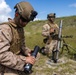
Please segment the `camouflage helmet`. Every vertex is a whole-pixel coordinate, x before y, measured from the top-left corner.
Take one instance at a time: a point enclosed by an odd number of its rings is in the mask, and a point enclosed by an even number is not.
[[[25,19],[29,21],[30,21],[34,19],[36,17],[37,13],[38,12],[34,11],[34,9],[31,5],[30,3],[26,2],[19,2],[21,3],[17,3],[14,8],[15,9],[16,9],[21,16]]]
[[[55,18],[56,16],[56,14],[55,13],[51,13],[47,15],[47,18]]]

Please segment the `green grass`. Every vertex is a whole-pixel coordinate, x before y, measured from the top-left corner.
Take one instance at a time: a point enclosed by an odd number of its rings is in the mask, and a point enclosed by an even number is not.
[[[51,69],[46,63],[46,62],[49,58],[46,56],[42,56],[44,55],[40,54],[40,59],[38,60],[37,61],[33,67],[33,71],[35,71],[31,74],[34,75],[54,75],[56,73],[58,75],[76,75],[75,70],[76,72],[76,66],[75,68],[76,64],[75,60],[73,63],[73,61],[69,61],[69,58],[76,60],[76,20],[76,16],[69,16],[71,17],[66,17],[58,18],[56,19],[56,23],[59,25],[61,18],[63,21],[62,35],[66,36],[70,36],[70,35],[74,37],[70,38],[63,38],[66,42],[67,44],[71,46],[71,47],[75,49],[75,50],[74,50],[69,47],[70,53],[66,52],[68,51],[64,49],[63,53],[58,57],[61,58],[66,57],[68,58],[63,61],[67,61],[66,63],[55,66],[51,66]],[[46,21],[37,21],[31,22],[24,28],[25,30],[26,43],[26,47],[27,46],[32,49],[33,49],[35,45],[41,46],[40,47],[40,48],[44,46],[45,44],[43,42],[43,38],[44,38],[41,34],[42,30],[42,26],[48,21],[44,20]]]
[[[25,28],[26,44],[27,46],[31,48],[32,48],[36,45],[39,45],[40,47],[44,46],[43,39],[44,38],[41,34],[42,30],[42,26],[48,21],[44,20],[46,21],[38,21],[30,22]],[[71,16],[73,17],[66,17],[58,18],[56,19],[56,23],[59,25],[61,18],[63,21],[63,26],[62,31],[62,35],[67,36],[74,36],[71,38],[64,38],[64,40],[65,40],[67,44],[69,44],[74,48],[76,48],[75,44],[76,42],[76,23],[75,19],[76,21],[76,16]],[[72,25],[71,26],[71,24],[72,24]]]

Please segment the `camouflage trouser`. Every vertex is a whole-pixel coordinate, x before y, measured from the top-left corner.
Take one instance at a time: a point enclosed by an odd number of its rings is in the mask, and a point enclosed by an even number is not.
[[[45,50],[47,54],[51,54],[53,49],[56,48],[57,42],[57,40],[52,40],[50,43],[45,45]]]
[[[0,75],[28,75],[24,73],[25,72],[15,70],[10,68],[8,68],[2,65],[0,65]]]
[[[4,75],[17,75],[19,74],[8,73],[4,73]]]
[[[0,73],[0,75],[28,75],[24,73],[16,73],[18,74],[12,73]]]
[[[2,65],[0,65],[0,75],[30,75],[25,73],[26,72],[20,71],[6,67]],[[39,57],[35,60],[38,60],[40,56],[40,55],[39,53],[37,57]]]
[[[2,73],[4,72],[0,73],[0,75],[18,75],[20,74],[8,73]]]
[[[1,75],[27,75],[29,74],[21,73],[17,74],[13,73],[5,73]]]

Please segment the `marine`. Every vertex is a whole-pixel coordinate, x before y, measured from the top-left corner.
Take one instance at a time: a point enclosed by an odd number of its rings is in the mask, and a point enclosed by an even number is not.
[[[56,48],[57,42],[58,32],[59,28],[57,24],[55,22],[56,14],[55,13],[51,13],[47,15],[47,23],[43,25],[42,30],[42,36],[44,37],[43,42],[45,43],[45,47],[44,47],[41,49],[45,51],[42,51],[44,55],[45,54],[48,55],[48,56],[52,54],[52,51]]]
[[[22,2],[17,3],[14,8],[15,10],[15,15],[14,19],[8,18],[8,22],[1,23],[0,26],[0,75],[26,75],[26,73],[24,71],[24,67],[26,63],[29,63],[33,65],[35,62],[36,61],[34,57],[30,55],[30,49],[26,46],[25,42],[24,27],[31,21],[33,21],[37,14],[37,13],[29,2],[22,1]]]

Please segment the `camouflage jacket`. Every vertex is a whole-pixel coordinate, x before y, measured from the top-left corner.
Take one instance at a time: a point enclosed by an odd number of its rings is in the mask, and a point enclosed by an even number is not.
[[[6,69],[12,70],[13,69],[23,71],[24,69],[25,61],[25,59],[26,61],[25,56],[17,54],[21,51],[19,50],[23,50],[24,53],[26,53],[28,49],[27,48],[25,45],[24,39],[25,37],[24,38],[24,33],[23,28],[17,28],[17,25],[13,23],[9,24],[10,23],[2,23],[4,24],[0,24],[0,66],[2,65],[4,66],[0,67],[0,72],[3,70],[4,72],[4,70],[8,71]]]
[[[58,34],[58,32],[59,28],[57,24],[53,23],[55,24],[52,24],[48,22],[48,24],[47,22],[44,26],[43,24],[42,31],[42,36],[47,37],[44,39],[48,39],[49,41],[49,39],[53,40],[55,38],[53,38],[51,33],[50,35],[50,29],[53,28],[55,29],[55,33],[52,35],[56,34],[54,35]]]

